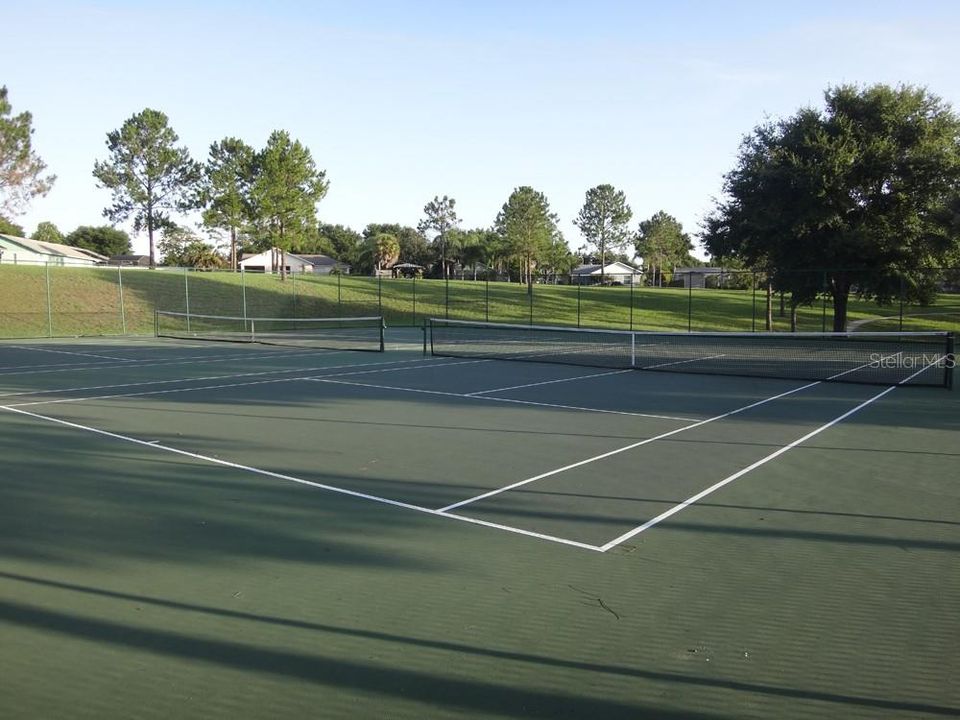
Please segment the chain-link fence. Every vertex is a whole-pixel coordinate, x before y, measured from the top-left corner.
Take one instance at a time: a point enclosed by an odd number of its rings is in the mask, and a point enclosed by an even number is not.
[[[0,263],[0,337],[57,337],[87,335],[151,334],[155,310],[242,317],[339,317],[383,315],[389,326],[414,326],[431,317],[531,324],[647,330],[702,331],[828,331],[834,329],[836,287],[848,287],[844,329],[869,331],[960,330],[960,269],[938,268],[876,276],[856,271],[810,271],[770,274],[705,268],[671,275],[665,285],[527,284],[490,280],[437,280],[329,275],[294,274],[282,279],[276,274],[164,268],[72,267]]]

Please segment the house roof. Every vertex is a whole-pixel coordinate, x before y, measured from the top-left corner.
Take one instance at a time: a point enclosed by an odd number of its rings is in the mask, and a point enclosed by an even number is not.
[[[320,254],[297,254],[286,251],[285,256],[289,263],[290,259],[314,266],[332,266],[337,265],[346,266],[348,265],[326,255]],[[266,250],[259,253],[242,257],[239,263],[244,264],[255,259],[269,260],[272,250]]]
[[[605,274],[614,274],[637,273],[641,272],[639,269],[625,263],[616,261],[603,266]],[[573,269],[570,274],[579,275],[586,275],[599,274],[601,270],[601,265],[596,264],[590,265],[581,265]]]
[[[12,244],[17,245],[28,251],[36,254],[85,260],[91,260],[95,262],[108,262],[107,256],[82,248],[56,243],[51,243],[3,234],[0,238]]]
[[[342,265],[346,264],[339,261],[329,256],[322,254],[301,254],[296,256],[310,263],[315,266]]]

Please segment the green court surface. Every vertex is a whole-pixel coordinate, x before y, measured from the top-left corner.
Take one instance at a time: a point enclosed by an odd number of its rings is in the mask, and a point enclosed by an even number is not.
[[[606,370],[525,362],[423,357],[415,331],[390,332],[385,354],[150,339],[6,342],[0,352],[0,718],[183,718],[372,717],[395,718],[960,718],[960,469],[960,400],[953,390]]]

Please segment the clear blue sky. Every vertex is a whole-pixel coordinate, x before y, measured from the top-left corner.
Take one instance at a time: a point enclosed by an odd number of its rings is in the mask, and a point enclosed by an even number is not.
[[[663,209],[694,233],[732,165],[741,137],[766,118],[789,115],[802,105],[819,104],[826,86],[843,83],[903,82],[925,86],[955,106],[960,99],[960,4],[949,2],[670,3],[514,0],[299,2],[38,2],[5,4],[0,84],[8,87],[14,110],[33,112],[36,150],[58,177],[54,190],[17,220],[30,234],[41,220],[51,220],[66,233],[81,224],[101,224],[110,193],[97,189],[91,173],[95,159],[105,158],[105,135],[146,106],[162,110],[196,159],[205,159],[209,143],[233,135],[261,148],[272,129],[285,129],[307,145],[332,184],[317,210],[320,220],[361,228],[369,222],[416,223],[433,195],[454,196],[464,227],[489,226],[514,186],[529,184],[546,194],[572,249],[583,242],[572,222],[589,187],[608,181],[626,192],[637,222]]]

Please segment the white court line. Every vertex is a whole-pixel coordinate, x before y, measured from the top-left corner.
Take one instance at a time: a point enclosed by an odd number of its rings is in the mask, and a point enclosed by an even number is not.
[[[858,412],[926,370],[940,360],[933,362],[894,385],[887,388],[830,421],[785,446],[703,490],[637,527],[612,540],[601,547],[604,552],[643,532],[748,473],[785,453]]]
[[[708,356],[679,361],[663,363],[652,365],[641,366],[639,369],[644,370],[654,369],[697,362],[705,360],[721,358],[725,356],[725,354],[718,354],[716,355]]]
[[[375,363],[352,363],[344,365],[324,366],[261,371],[245,373],[233,373],[224,375],[206,376],[191,378],[184,378],[104,385],[44,390],[33,390],[8,393],[0,393],[0,398],[30,396],[58,393],[64,393],[132,387],[150,386],[154,385],[240,378],[276,374],[284,374],[302,372],[313,372],[346,368],[365,367],[373,365],[384,365],[417,362],[423,362],[422,358],[406,360],[383,361]]]
[[[224,357],[209,354],[183,357],[160,361],[144,360],[135,359],[125,360],[123,365],[109,365],[101,363],[80,363],[48,366],[55,369],[33,369],[27,370],[14,368],[8,372],[11,368],[1,368],[5,372],[0,372],[0,376],[13,375],[49,374],[92,370],[96,371],[123,368],[136,368],[190,364],[227,362],[237,360],[250,360],[284,358],[338,354],[349,351],[325,351],[289,352],[279,349],[273,352],[261,354],[245,354],[241,353]]]
[[[500,530],[561,544],[599,552],[598,546],[560,537],[466,517],[435,510],[429,508],[300,478],[285,474],[258,468],[176,448],[162,444],[158,441],[148,441],[60,419],[42,415],[8,406],[0,406],[0,408],[15,413],[154,449],[254,474],[287,481],[331,492],[391,506]]]
[[[130,359],[107,356],[92,353],[88,353],[73,351],[57,350],[35,346],[11,345],[9,347],[26,351],[42,352],[83,357],[89,357],[109,360],[121,362],[130,362]]]
[[[98,400],[180,393],[205,390],[212,390],[260,385],[285,382],[312,381],[320,379],[315,376],[299,376],[295,377],[275,378],[265,380],[197,386],[127,393],[118,393],[70,398],[63,398],[15,403],[4,406],[9,408],[82,402]],[[411,369],[428,368],[441,368],[451,365],[468,364],[474,360],[467,363],[447,363],[416,366],[412,368],[386,368],[364,371],[360,373],[352,372],[342,373],[344,375],[364,374],[374,372],[391,372]],[[274,371],[252,374],[278,374],[284,372],[312,372],[340,367],[358,367],[351,363],[350,365],[315,368],[307,368],[284,371]],[[419,360],[387,361],[381,364],[395,364],[401,362],[423,362]],[[161,382],[192,382],[191,379],[183,380]],[[333,373],[331,377],[339,377],[341,373]],[[243,377],[248,375],[242,374],[236,377]],[[225,380],[232,376],[224,376]]]
[[[628,368],[627,370],[620,370],[566,378],[557,379],[511,386],[478,391],[465,394],[468,396],[476,396],[486,394],[526,388],[558,383],[570,382],[580,380],[608,376],[633,372]]]
[[[822,383],[817,381],[750,404],[725,413],[690,424],[605,453],[570,464],[487,492],[438,509],[442,512],[448,511],[528,484],[584,465],[616,455],[636,448],[713,422],[748,410]]]
[[[538,402],[487,396],[413,388],[409,388],[329,379],[322,377],[311,377],[303,379],[319,382],[349,385],[385,390],[432,395],[437,395],[483,401],[519,404],[540,407],[627,416],[690,422],[692,418],[630,412]]]

